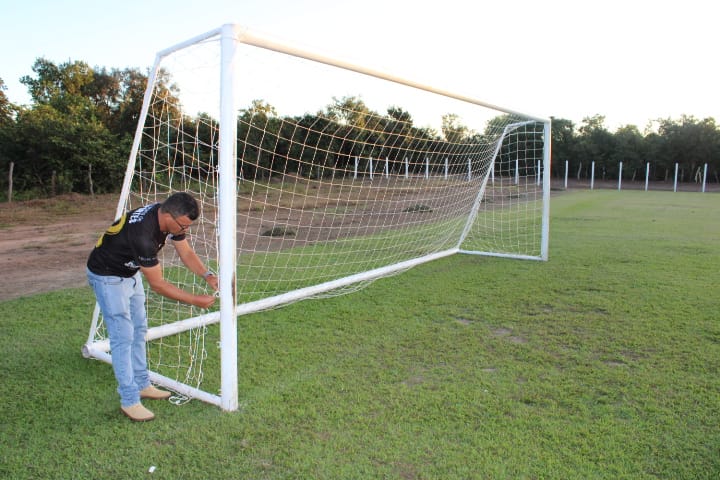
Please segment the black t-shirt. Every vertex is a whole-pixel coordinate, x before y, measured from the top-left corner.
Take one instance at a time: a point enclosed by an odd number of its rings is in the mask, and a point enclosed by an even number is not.
[[[160,204],[156,203],[130,211],[124,214],[109,227],[98,240],[88,259],[87,266],[90,271],[98,275],[128,277],[133,276],[141,267],[151,267],[159,264],[158,253],[165,244],[168,234],[160,230],[158,216]],[[170,235],[170,240],[184,240],[185,234],[175,236]]]

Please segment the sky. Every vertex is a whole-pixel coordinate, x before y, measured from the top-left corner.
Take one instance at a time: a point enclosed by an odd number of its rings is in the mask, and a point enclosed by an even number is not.
[[[295,45],[305,46],[354,63],[538,117],[566,118],[579,126],[584,118],[602,114],[609,129],[631,124],[643,130],[651,120],[691,115],[699,119],[713,117],[720,122],[720,62],[717,54],[720,38],[715,9],[708,0],[605,0],[601,2],[576,0],[432,0],[125,0],[114,2],[99,0],[0,0],[0,75],[7,88],[5,92],[12,103],[29,104],[27,89],[19,80],[23,75],[33,76],[32,65],[41,56],[58,64],[70,61],[84,61],[92,67],[148,69],[158,51],[231,22]]]

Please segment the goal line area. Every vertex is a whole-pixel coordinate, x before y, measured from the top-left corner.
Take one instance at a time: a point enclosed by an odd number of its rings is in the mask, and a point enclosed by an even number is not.
[[[512,111],[279,42],[233,25],[227,25],[158,53],[149,81],[116,214],[163,199],[177,190],[191,193],[201,205],[201,214],[188,237],[198,255],[220,274],[219,306],[210,312],[171,301],[147,291],[149,356],[156,381],[188,398],[198,398],[231,410],[237,409],[237,316],[307,298],[348,293],[374,280],[456,252],[546,261],[548,249],[550,121]],[[184,268],[172,247],[160,252],[165,275],[178,286],[196,292],[207,292],[207,285]],[[101,317],[96,307],[84,355],[110,362],[111,355]]]

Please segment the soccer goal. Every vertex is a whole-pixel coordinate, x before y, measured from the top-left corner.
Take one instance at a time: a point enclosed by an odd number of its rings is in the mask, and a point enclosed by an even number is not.
[[[175,391],[178,399],[197,398],[230,411],[238,409],[237,317],[303,299],[351,292],[374,280],[438,258],[460,253],[540,260],[548,259],[550,168],[550,121],[490,104],[280,42],[235,25],[226,25],[158,53],[150,76],[116,214],[165,198],[174,191],[193,193],[201,205],[201,215],[189,235],[196,252],[220,274],[219,305],[210,312],[177,303],[147,291],[149,357],[153,381]],[[165,276],[185,289],[206,293],[206,283],[185,269],[171,247],[160,252]],[[96,307],[83,354],[110,363],[111,353],[100,313]]]

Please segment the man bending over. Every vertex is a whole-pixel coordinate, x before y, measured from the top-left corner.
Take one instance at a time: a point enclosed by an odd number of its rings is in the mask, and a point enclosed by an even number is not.
[[[155,415],[141,404],[141,399],[168,399],[171,393],[158,389],[150,384],[147,365],[145,336],[148,328],[145,307],[145,296],[141,273],[153,291],[168,298],[203,308],[209,308],[215,301],[214,295],[197,295],[177,287],[164,279],[157,254],[169,238],[186,268],[202,277],[213,289],[218,290],[218,280],[193,250],[186,238],[187,232],[199,215],[199,208],[196,200],[189,194],[182,192],[173,194],[162,203],[149,204],[126,213],[116,220],[98,240],[87,261],[87,276],[101,310],[109,337],[112,356],[112,366],[118,385],[122,412],[133,421],[150,421]]]

